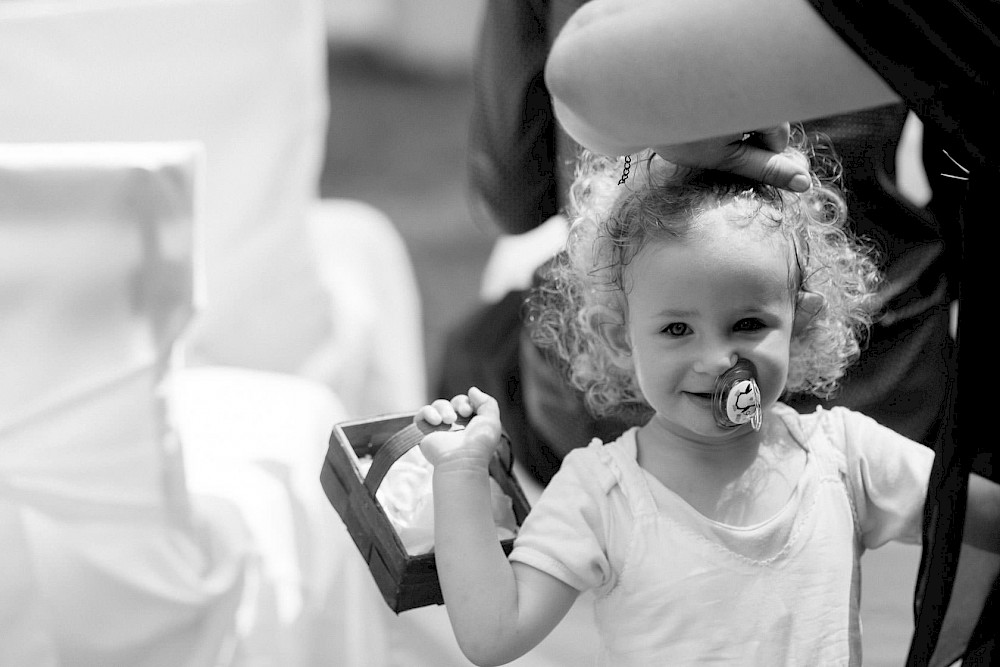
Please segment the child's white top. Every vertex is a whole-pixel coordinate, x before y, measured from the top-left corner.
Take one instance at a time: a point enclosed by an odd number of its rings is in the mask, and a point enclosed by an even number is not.
[[[660,665],[861,665],[859,558],[864,551],[894,539],[914,543],[920,541],[922,512],[934,452],[855,412],[840,407],[803,416],[779,403],[765,419],[766,438],[790,438],[807,452],[807,462],[792,497],[774,517],[751,527],[734,527],[708,519],[637,465],[635,428],[606,446],[595,440],[588,448],[571,451],[522,526],[510,559],[531,565],[581,590],[595,589],[597,622],[603,648],[596,662],[617,667]]]

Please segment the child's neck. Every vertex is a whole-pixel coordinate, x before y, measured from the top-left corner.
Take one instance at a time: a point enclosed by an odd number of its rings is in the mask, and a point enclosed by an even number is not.
[[[638,462],[641,467],[707,518],[727,524],[743,526],[754,525],[772,517],[785,505],[794,490],[805,464],[805,452],[789,438],[773,433],[774,424],[758,432],[751,432],[731,440],[718,442],[701,442],[681,437],[665,429],[655,419],[639,430],[637,437]]]

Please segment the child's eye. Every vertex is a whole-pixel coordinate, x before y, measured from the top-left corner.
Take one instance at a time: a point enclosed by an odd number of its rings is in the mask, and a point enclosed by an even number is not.
[[[672,323],[663,328],[660,332],[673,336],[682,336],[690,332],[690,328],[684,323],[678,322],[676,323]]]
[[[739,320],[734,326],[732,330],[739,332],[751,332],[760,330],[766,327],[766,325],[762,320],[755,318],[747,318]]]

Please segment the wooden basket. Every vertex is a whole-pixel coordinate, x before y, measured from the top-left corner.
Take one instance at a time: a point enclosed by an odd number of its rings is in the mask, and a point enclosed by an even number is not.
[[[325,493],[345,524],[357,547],[364,558],[387,604],[396,613],[413,608],[443,603],[433,553],[414,556],[408,554],[401,540],[375,495],[383,476],[395,460],[418,442],[422,434],[413,432],[414,413],[403,413],[343,422],[334,427],[320,478]],[[505,457],[495,456],[488,470],[505,494],[511,498],[516,522],[520,527],[530,508],[524,493],[511,470],[511,455],[508,441]],[[372,455],[373,461],[368,474],[367,485],[358,465],[358,458]],[[506,554],[513,548],[513,539],[500,541]]]

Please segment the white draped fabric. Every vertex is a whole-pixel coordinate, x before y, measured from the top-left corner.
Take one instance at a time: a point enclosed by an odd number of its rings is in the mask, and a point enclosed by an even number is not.
[[[0,579],[25,605],[28,615],[13,615],[26,642],[21,650],[43,651],[38,664],[213,664],[237,642],[234,612],[242,599],[250,552],[247,529],[234,506],[193,497],[187,494],[180,448],[166,418],[167,405],[158,387],[174,363],[172,352],[194,309],[194,228],[202,149],[198,144],[0,145],[0,302],[4,314],[0,337],[0,502],[4,524],[4,560],[23,573]],[[4,664],[36,664],[23,655]],[[19,650],[4,631],[6,650]]]
[[[418,292],[408,254],[390,220],[364,202],[316,199],[328,110],[321,0],[14,0],[0,3],[0,423],[0,665],[342,665],[343,635],[356,629],[330,623],[359,604],[335,577],[355,550],[317,480],[333,423],[366,414],[411,410],[426,399]]]
[[[325,202],[317,213],[317,187],[324,152],[328,105],[324,9],[320,0],[15,0],[0,5],[0,142],[44,142],[197,141],[205,146],[202,240],[207,301],[194,326],[186,354],[189,364],[228,365],[301,375],[325,383],[340,395],[357,388],[356,350],[344,351],[342,344],[360,329],[346,325],[335,301],[380,269],[379,285],[395,280],[400,302],[416,299],[409,260],[394,248],[402,243],[381,214],[358,202]],[[387,242],[390,264],[383,267],[366,266],[333,296],[326,278],[337,258],[348,252],[361,260],[356,243]],[[396,330],[395,353],[375,362],[383,376],[401,356],[422,361],[422,339],[419,325]],[[425,378],[422,363],[409,362],[394,370],[394,394],[423,401]],[[319,247],[316,234],[325,242],[341,233],[356,235],[331,247]],[[324,219],[341,223],[330,233]],[[399,317],[413,317],[411,305]]]

